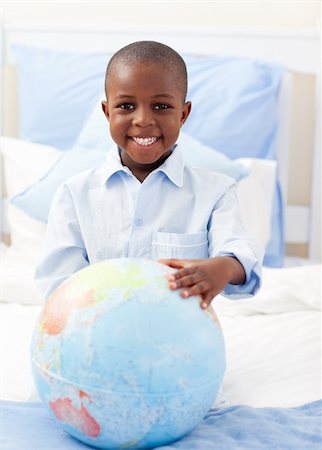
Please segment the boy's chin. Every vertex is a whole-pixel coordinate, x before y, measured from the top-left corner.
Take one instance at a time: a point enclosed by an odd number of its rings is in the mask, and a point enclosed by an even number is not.
[[[172,152],[172,148],[169,150],[164,150],[160,149],[158,150],[147,147],[143,147],[141,148],[136,148],[135,150],[128,148],[121,150],[121,158],[124,163],[129,162],[134,162],[132,163],[147,165],[160,163],[161,165],[165,161]]]

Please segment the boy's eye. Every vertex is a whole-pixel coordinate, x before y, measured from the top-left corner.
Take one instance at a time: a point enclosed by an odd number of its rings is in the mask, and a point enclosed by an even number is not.
[[[154,109],[159,110],[164,110],[168,108],[168,105],[164,104],[156,104],[154,107]]]
[[[129,110],[135,109],[133,108],[135,107],[131,104],[129,103],[125,103],[118,106],[122,109]]]

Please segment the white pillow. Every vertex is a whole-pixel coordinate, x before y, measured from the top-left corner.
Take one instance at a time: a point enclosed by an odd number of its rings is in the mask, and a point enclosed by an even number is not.
[[[60,156],[62,152],[54,147],[32,143],[18,139],[6,137],[0,137],[0,151],[2,156],[3,164],[4,182],[3,184],[5,193],[9,199],[40,179]],[[8,224],[11,241],[11,245],[19,248],[25,252],[29,249],[38,249],[42,241],[46,227],[44,224],[33,219],[9,203],[6,209],[7,217],[4,218],[4,222]]]
[[[53,147],[25,141],[18,139],[6,137],[0,137],[0,151],[2,155],[4,172],[4,188],[7,195],[10,198],[26,188],[40,179],[62,153],[61,151]]]
[[[239,181],[237,192],[240,205],[241,215],[243,221],[246,227],[255,238],[264,250],[270,238],[274,199],[274,194],[276,185],[277,167],[277,162],[272,160],[268,160],[252,158],[241,158],[236,160],[244,165],[249,171],[249,175]]]

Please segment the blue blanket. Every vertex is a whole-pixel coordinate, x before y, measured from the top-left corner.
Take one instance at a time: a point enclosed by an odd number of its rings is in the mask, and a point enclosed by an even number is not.
[[[188,435],[182,439],[170,445],[159,447],[159,450],[173,450],[177,449],[194,450],[303,450],[321,450],[321,417],[322,401],[317,401],[295,408],[255,408],[244,406],[235,406],[211,410],[200,424]],[[39,403],[24,403],[0,401],[0,450],[78,450],[91,448],[66,435],[51,417],[43,405]]]

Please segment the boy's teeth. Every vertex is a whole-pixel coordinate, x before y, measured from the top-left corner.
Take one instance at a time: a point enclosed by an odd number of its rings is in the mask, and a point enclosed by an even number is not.
[[[148,146],[153,144],[157,139],[157,137],[147,137],[143,138],[139,137],[132,137],[133,140],[137,143],[141,145]]]

